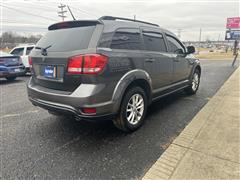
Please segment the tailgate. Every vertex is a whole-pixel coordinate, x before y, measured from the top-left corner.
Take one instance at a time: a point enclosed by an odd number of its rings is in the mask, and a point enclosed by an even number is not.
[[[96,21],[72,21],[70,22],[64,22],[55,24],[49,27],[49,31],[39,40],[31,54],[33,70],[34,71],[33,78],[35,84],[48,88],[52,89],[72,92],[81,84],[82,80],[82,75],[68,75],[67,72],[68,58],[86,52],[87,52],[88,48],[97,24],[100,22]]]
[[[19,66],[21,64],[20,57],[18,56],[11,56],[7,57],[0,57],[0,64],[1,64],[8,67],[13,66]]]
[[[72,92],[73,91],[81,84],[81,78],[78,74],[78,76],[68,76],[66,73],[67,66],[67,62],[68,62],[66,58],[45,58],[43,61],[43,58],[32,58],[33,62],[33,72],[34,70],[33,79],[35,83],[35,84],[52,89],[66,91]]]

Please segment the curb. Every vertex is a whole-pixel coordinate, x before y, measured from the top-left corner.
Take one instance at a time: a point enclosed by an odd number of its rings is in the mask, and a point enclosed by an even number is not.
[[[208,120],[216,111],[216,109],[222,106],[224,102],[223,103],[224,98],[227,94],[229,89],[233,87],[236,84],[231,83],[231,80],[240,76],[238,76],[240,68],[237,68],[229,78],[212,98],[197,114],[174,141],[170,145],[160,157],[152,166],[144,176],[142,179],[144,180],[163,179],[170,179],[173,174],[181,161],[184,157],[190,148],[191,150],[191,145],[195,139],[201,131],[206,125]]]

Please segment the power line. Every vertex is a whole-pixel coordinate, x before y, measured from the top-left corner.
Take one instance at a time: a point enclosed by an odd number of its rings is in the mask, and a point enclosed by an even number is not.
[[[56,11],[56,8],[52,6],[46,6],[48,5],[38,3],[37,6],[38,10],[40,7],[42,10],[49,11],[51,8],[51,10],[55,9]],[[29,6],[34,5],[36,5],[36,3],[28,1],[26,2],[28,3],[24,3],[25,7],[27,8],[31,8],[31,9],[33,8],[25,5],[31,5]]]
[[[14,8],[8,6],[2,5],[0,3],[0,7],[1,6],[8,9],[16,11],[29,15],[41,18],[46,20],[57,21],[55,19],[43,16],[34,14],[27,12]]]
[[[33,10],[31,9],[36,8],[36,10],[45,11],[52,11],[56,10],[56,7],[48,6],[43,6],[43,5],[38,3],[37,5],[36,3],[27,1],[27,3],[23,3],[21,4],[21,8],[25,8]],[[5,4],[7,3],[3,4],[7,6],[10,5],[10,6],[13,4]],[[17,7],[16,5],[15,7]],[[36,6],[33,6],[34,5]]]
[[[16,20],[10,20],[10,19],[3,19],[0,21],[4,23],[15,23],[15,24],[20,24],[19,21]],[[25,24],[38,25],[39,26],[40,27],[40,26],[48,26],[49,25],[49,23],[46,23],[46,24],[45,23],[44,24],[43,23],[34,24],[30,22],[27,23],[25,22]],[[22,22],[21,24],[23,24]],[[39,25],[41,25],[39,26]]]
[[[76,7],[72,5],[67,4],[69,5],[68,6],[72,9],[78,10],[80,12],[86,15],[94,17],[98,16],[98,15],[91,13],[90,13],[87,11],[80,8]],[[50,2],[47,3],[55,4],[57,3],[55,3],[50,1]],[[65,3],[64,5],[66,5]]]
[[[74,7],[70,6],[68,7],[72,7],[70,8],[77,10],[83,14],[94,17],[98,16],[98,15],[90,13],[86,11],[79,8]]]
[[[74,9],[82,13],[83,14],[93,17],[98,17],[99,15],[91,13],[90,13],[87,11],[80,8],[76,7],[72,5],[67,5],[72,9]],[[58,3],[49,1],[48,3],[50,3],[55,5]],[[66,5],[65,3],[64,5]]]

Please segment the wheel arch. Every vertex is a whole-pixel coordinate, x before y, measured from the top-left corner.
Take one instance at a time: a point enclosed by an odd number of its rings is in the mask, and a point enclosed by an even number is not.
[[[201,66],[199,60],[197,60],[193,66],[191,72],[189,76],[189,79],[190,81],[196,69],[198,69],[200,73],[200,76],[202,71]]]
[[[138,69],[135,70],[131,71],[130,71],[123,76],[119,81],[114,90],[113,96],[112,97],[112,101],[116,102],[114,106],[114,111],[117,112],[118,112],[119,109],[122,102],[122,100],[125,94],[128,90],[129,89],[134,86],[138,86],[142,88],[146,93],[148,100],[148,104],[152,103],[151,102],[152,96],[152,83],[151,79],[149,75],[146,71]]]
[[[201,66],[199,64],[195,66],[197,67],[194,68],[194,72],[196,70],[199,70],[201,76]]]

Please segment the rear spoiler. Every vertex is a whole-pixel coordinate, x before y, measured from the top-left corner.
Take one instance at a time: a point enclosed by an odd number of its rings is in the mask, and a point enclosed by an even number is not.
[[[66,29],[71,28],[80,27],[89,26],[93,26],[98,24],[102,24],[103,23],[99,20],[77,20],[73,21],[66,21],[53,24],[48,27],[48,30]]]

